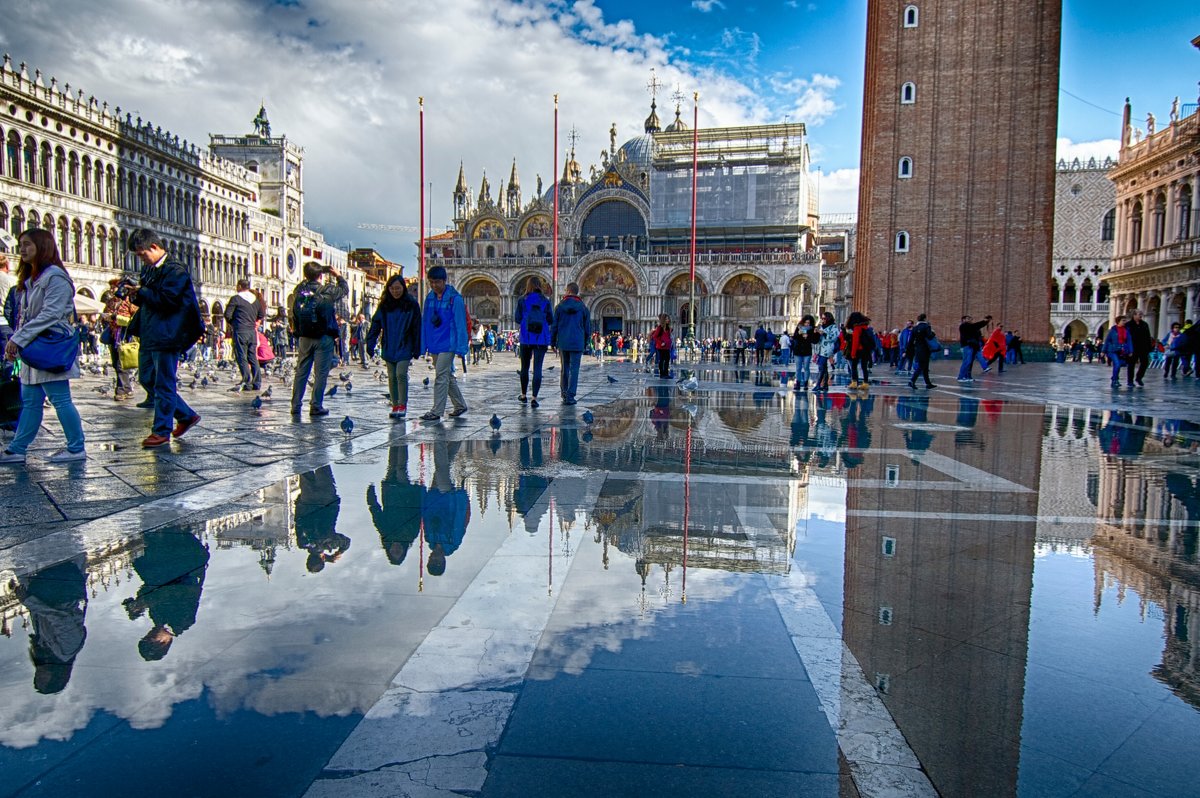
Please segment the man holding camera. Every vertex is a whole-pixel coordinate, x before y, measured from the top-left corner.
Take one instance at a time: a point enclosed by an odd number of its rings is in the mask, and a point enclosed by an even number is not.
[[[204,332],[204,325],[189,272],[186,266],[168,255],[164,241],[158,233],[145,228],[135,230],[128,239],[128,248],[144,264],[138,283],[118,285],[115,291],[120,298],[127,296],[138,308],[135,318],[131,320],[129,333],[137,335],[149,373],[140,375],[145,386],[153,388],[154,418],[152,433],[142,441],[143,448],[156,448],[168,444],[172,436],[178,438],[200,421],[200,417],[177,393],[177,371],[180,355],[194,345]]]
[[[334,340],[338,335],[336,304],[348,294],[348,283],[331,267],[310,260],[303,265],[305,281],[298,285],[289,301],[291,329],[297,340],[297,359],[291,399],[291,416],[300,416],[309,377],[315,367],[313,391],[310,404],[310,417],[329,416],[329,410],[323,407],[326,384],[334,356]],[[332,278],[334,282],[321,282],[325,274]]]

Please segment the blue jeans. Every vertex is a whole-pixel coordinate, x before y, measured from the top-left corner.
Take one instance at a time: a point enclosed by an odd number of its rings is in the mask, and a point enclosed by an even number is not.
[[[334,341],[332,337],[324,336],[318,339],[303,337],[297,338],[297,362],[292,389],[291,408],[294,413],[299,412],[303,402],[309,376],[315,370],[313,377],[313,394],[311,398],[310,407],[315,410],[322,408],[327,379],[331,368],[334,352]]]
[[[983,359],[979,348],[972,345],[964,345],[962,348],[962,362],[958,376],[958,379],[968,379],[972,377],[972,373],[974,362],[978,359],[982,367],[987,368],[987,363]]]
[[[191,419],[197,415],[177,393],[177,371],[179,360],[179,353],[172,351],[150,351],[149,355],[153,366],[153,393],[155,405],[155,412],[152,432],[156,435],[166,437],[170,436],[174,421],[183,421]]]
[[[563,400],[575,400],[578,382],[579,371],[582,357],[582,351],[566,351],[560,350],[560,386]]]
[[[50,397],[66,439],[67,449],[73,453],[83,451],[85,439],[80,416],[72,401],[69,380],[58,380],[34,385],[21,384],[22,409],[15,436],[8,446],[7,450],[17,454],[24,454],[38,433],[43,417],[44,399]]]
[[[795,383],[807,386],[810,376],[810,370],[811,356],[797,355],[796,362]]]

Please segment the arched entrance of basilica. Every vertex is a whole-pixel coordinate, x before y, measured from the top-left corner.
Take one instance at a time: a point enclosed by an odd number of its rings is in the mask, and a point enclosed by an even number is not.
[[[723,316],[726,328],[722,333],[727,337],[733,337],[738,328],[751,335],[758,325],[764,321],[766,314],[765,304],[770,294],[769,288],[763,280],[755,275],[742,273],[735,276],[726,283],[721,292],[724,306]]]
[[[627,332],[626,310],[622,302],[614,298],[607,298],[599,301],[592,312],[592,327],[605,335],[616,332]]]
[[[615,332],[637,332],[630,329],[628,315],[638,292],[637,280],[625,265],[619,262],[604,260],[591,265],[581,276],[578,282],[585,302],[591,297],[596,297],[591,311],[593,328],[606,335]]]
[[[500,294],[498,286],[488,278],[475,278],[468,281],[460,290],[472,320],[480,322],[486,326],[498,325],[500,321]]]

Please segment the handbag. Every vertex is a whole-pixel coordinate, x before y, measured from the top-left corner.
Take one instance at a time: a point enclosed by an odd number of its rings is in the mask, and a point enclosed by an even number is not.
[[[79,355],[79,339],[74,329],[59,325],[41,333],[20,350],[20,359],[28,366],[53,373],[62,373],[71,369]]]
[[[140,345],[137,340],[128,340],[117,345],[118,355],[118,362],[121,369],[134,369],[139,367]]]
[[[936,352],[940,352],[943,347],[936,335],[932,335],[927,339],[930,351]]]

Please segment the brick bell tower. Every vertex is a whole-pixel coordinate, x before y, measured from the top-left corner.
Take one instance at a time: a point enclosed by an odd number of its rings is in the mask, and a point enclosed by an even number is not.
[[[1031,0],[1017,4],[1004,0],[869,0],[854,308],[869,314],[877,327],[897,327],[924,311],[945,343],[955,340],[961,315],[990,315],[1031,343],[1049,339],[1049,278],[1052,250],[1062,0]]]

